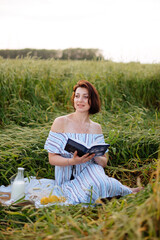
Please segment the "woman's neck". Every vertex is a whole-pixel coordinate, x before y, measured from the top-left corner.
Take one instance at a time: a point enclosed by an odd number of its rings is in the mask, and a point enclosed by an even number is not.
[[[86,112],[82,113],[78,112],[74,112],[72,116],[73,116],[73,120],[74,120],[82,124],[82,123],[86,123],[90,121],[89,115],[88,111],[86,114]]]

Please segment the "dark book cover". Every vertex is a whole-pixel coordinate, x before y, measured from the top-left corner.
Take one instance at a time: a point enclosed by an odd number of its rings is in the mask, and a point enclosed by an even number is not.
[[[77,151],[77,155],[80,157],[87,153],[93,154],[94,152],[95,156],[100,156],[104,155],[106,151],[110,145],[105,143],[99,143],[101,144],[96,143],[91,145],[90,147],[86,146],[84,143],[80,142],[77,140],[75,140],[68,138],[68,140],[64,149],[65,150],[73,154],[76,150]]]

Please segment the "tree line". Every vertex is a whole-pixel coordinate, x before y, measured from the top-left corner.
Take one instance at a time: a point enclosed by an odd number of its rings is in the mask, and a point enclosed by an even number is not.
[[[72,48],[61,50],[57,50],[37,49],[33,49],[27,48],[25,49],[10,49],[0,50],[0,55],[1,57],[6,59],[7,58],[13,59],[16,58],[20,58],[33,57],[43,59],[49,59],[54,58],[52,59],[69,60],[85,60],[83,59],[90,60],[100,60],[104,59],[104,57],[101,50],[97,49],[90,49],[76,48]]]

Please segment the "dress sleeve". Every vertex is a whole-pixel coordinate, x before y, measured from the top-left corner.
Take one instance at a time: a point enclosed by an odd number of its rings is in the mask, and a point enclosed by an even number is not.
[[[64,154],[64,148],[67,140],[66,136],[62,133],[58,133],[50,131],[44,146],[44,150],[45,148],[49,153]]]

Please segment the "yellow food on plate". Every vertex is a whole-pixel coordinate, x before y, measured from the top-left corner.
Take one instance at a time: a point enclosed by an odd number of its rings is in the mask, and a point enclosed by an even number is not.
[[[41,200],[41,204],[44,204],[42,205],[48,204],[48,197],[42,197]]]
[[[46,197],[42,197],[41,200],[41,204],[44,205],[48,204],[49,203],[53,203],[56,202],[54,203],[61,202],[65,202],[66,200],[66,198],[62,196],[63,197],[58,197],[55,195],[51,195],[53,196]]]
[[[49,202],[50,203],[55,202],[59,202],[59,197],[55,196],[57,195],[53,195],[48,198]]]

